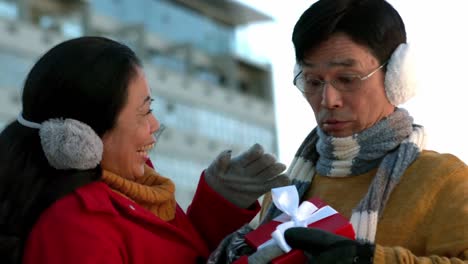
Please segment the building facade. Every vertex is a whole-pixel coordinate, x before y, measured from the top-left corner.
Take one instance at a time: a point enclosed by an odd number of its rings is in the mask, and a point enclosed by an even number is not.
[[[235,155],[257,142],[263,145],[268,152],[277,153],[275,122],[270,64],[263,59],[256,58],[255,54],[245,55],[236,41],[236,28],[258,21],[269,21],[270,17],[232,0],[72,0],[0,0],[0,129],[16,118],[21,109],[21,89],[27,73],[39,56],[56,44],[67,39],[83,35],[102,35],[125,43],[134,49],[144,63],[144,68],[154,97],[153,108],[155,115],[166,128],[150,157],[160,173],[175,181],[177,199],[184,209],[189,205],[201,173],[222,150],[231,149]]]

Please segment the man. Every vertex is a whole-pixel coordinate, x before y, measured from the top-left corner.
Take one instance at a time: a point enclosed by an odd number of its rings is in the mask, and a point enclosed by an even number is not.
[[[295,26],[292,38],[295,47],[296,65],[294,82],[314,111],[317,127],[310,133],[302,144],[288,170],[289,176],[297,187],[302,201],[311,197],[319,197],[350,220],[356,232],[356,242],[320,230],[304,228],[290,228],[284,235],[290,247],[301,249],[316,263],[468,263],[468,167],[456,157],[423,149],[424,139],[424,128],[413,123],[413,119],[407,111],[396,107],[405,102],[413,94],[414,86],[411,76],[411,65],[404,24],[397,11],[388,3],[383,0],[320,0],[308,8],[302,15]],[[269,221],[281,212],[271,204],[271,197],[267,196],[264,201],[263,222]],[[268,254],[268,250],[256,252],[255,257]]]

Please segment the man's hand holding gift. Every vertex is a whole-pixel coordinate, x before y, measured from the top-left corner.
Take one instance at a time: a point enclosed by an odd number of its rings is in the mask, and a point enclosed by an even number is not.
[[[375,247],[373,244],[365,243],[361,243],[329,232],[314,228],[295,227],[285,231],[285,240],[291,248],[303,250],[308,257],[311,263],[323,264],[324,263],[336,263],[349,264],[353,263],[360,264],[367,264],[372,262]]]
[[[361,245],[352,239],[356,237],[350,222],[332,208],[319,199],[314,198],[309,201],[304,201],[299,207],[299,197],[295,186],[287,186],[273,189],[272,190],[272,196],[273,202],[277,208],[284,212],[283,214],[246,235],[246,242],[258,251],[249,257],[249,263],[305,263],[307,259],[302,252],[303,249],[308,256],[321,257],[320,260],[339,260],[328,257],[331,254],[348,254],[351,260],[361,264],[364,259],[364,248],[357,245]]]

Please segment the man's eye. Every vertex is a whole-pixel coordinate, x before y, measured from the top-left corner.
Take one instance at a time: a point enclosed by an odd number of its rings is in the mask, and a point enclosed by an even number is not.
[[[341,75],[343,76],[338,76],[335,81],[343,85],[347,85],[352,84],[358,80],[357,76],[347,75]]]
[[[321,87],[323,82],[321,80],[314,78],[310,78],[306,79],[306,86],[311,87]]]

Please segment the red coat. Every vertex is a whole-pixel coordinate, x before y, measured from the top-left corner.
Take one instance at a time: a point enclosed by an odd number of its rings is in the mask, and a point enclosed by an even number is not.
[[[24,252],[24,263],[72,264],[93,263],[130,263],[134,264],[145,263],[203,263],[209,254],[217,245],[221,239],[252,219],[259,210],[258,204],[251,210],[237,208],[215,192],[206,184],[202,175],[196,194],[187,215],[177,206],[175,219],[169,222],[164,222],[153,214],[132,201],[114,192],[105,184],[101,182],[95,182],[80,188],[56,202],[41,215],[30,234]]]

